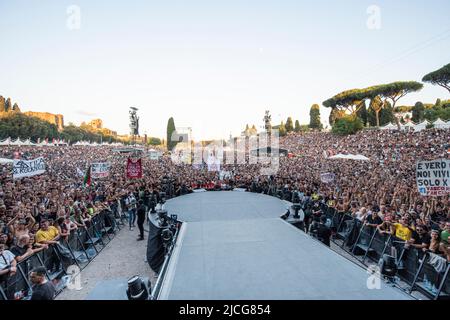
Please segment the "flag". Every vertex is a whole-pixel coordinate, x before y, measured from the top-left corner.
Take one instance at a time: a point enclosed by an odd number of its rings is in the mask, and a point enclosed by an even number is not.
[[[86,185],[90,186],[91,184],[91,166],[89,166],[84,177],[83,186],[87,186]]]

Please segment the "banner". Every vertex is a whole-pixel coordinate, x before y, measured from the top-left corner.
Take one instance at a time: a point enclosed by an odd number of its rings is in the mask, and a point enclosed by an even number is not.
[[[152,160],[157,160],[160,158],[161,154],[158,152],[154,151],[150,151],[149,154],[149,159]]]
[[[436,159],[438,160],[426,161],[420,161],[416,163],[416,179],[418,191],[422,196],[440,196],[445,195],[450,193],[450,160],[444,159]]]
[[[110,163],[92,163],[91,166],[91,178],[94,179],[100,178],[104,178],[109,176],[110,168]]]
[[[320,178],[322,183],[327,183],[325,184],[333,182],[335,179],[335,174],[333,173],[322,173],[321,175],[320,173]]]
[[[215,155],[210,155],[207,161],[208,171],[212,172],[216,172],[221,170],[220,165],[220,159],[215,157]]]
[[[81,170],[78,168],[76,168],[77,175],[81,177],[84,177],[85,175],[85,173]]]
[[[232,176],[230,171],[221,170],[219,173],[219,179],[222,180],[226,179],[230,179],[231,177]]]
[[[128,180],[129,179],[138,179],[142,178],[142,159],[133,160],[132,158],[128,158],[126,172]]]
[[[16,179],[24,177],[28,177],[41,174],[45,172],[45,164],[43,156],[32,160],[19,160],[15,159],[13,165],[13,179]]]

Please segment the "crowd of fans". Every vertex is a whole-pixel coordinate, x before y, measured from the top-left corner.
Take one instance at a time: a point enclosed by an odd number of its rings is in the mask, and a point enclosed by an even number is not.
[[[223,165],[221,169],[230,173],[226,178],[220,180],[218,172],[208,171],[207,166],[201,168],[188,164],[175,164],[167,153],[157,160],[151,160],[144,155],[142,180],[127,180],[125,172],[126,162],[129,155],[114,152],[112,147],[69,146],[51,147],[28,147],[7,146],[0,149],[0,158],[13,158],[32,159],[43,156],[46,164],[46,173],[39,175],[13,180],[10,165],[0,165],[0,283],[17,272],[17,264],[35,253],[48,248],[77,228],[85,228],[96,214],[119,203],[130,214],[129,227],[133,229],[138,200],[150,207],[159,200],[162,192],[174,196],[186,194],[198,188],[221,189],[244,188],[248,191],[270,194],[288,200],[296,193],[304,200],[322,201],[340,213],[349,213],[364,223],[378,228],[379,232],[391,232],[419,250],[430,250],[450,260],[449,245],[450,219],[449,196],[425,197],[418,193],[415,180],[415,163],[419,160],[430,160],[449,157],[446,147],[450,137],[450,130],[429,129],[420,132],[374,131],[363,131],[355,135],[343,137],[324,132],[292,133],[280,139],[280,147],[288,150],[293,156],[281,157],[278,171],[271,176],[261,175],[261,164]],[[93,162],[111,162],[111,170],[107,178],[92,181],[92,185],[85,187],[81,173]],[[328,156],[339,153],[363,154],[370,161],[332,160]],[[321,180],[321,173],[334,173],[334,180],[325,182]]]

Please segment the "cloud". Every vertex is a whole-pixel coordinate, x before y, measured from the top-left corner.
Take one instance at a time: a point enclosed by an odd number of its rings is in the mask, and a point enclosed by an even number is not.
[[[77,110],[74,112],[78,115],[87,116],[94,117],[98,115],[96,113],[82,110]]]

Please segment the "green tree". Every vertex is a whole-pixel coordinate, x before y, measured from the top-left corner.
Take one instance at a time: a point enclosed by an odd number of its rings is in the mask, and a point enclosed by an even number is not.
[[[385,101],[379,115],[380,123],[381,127],[382,126],[386,125],[390,123],[396,122],[396,118],[394,114],[392,106],[389,101]]]
[[[412,110],[412,118],[411,118],[413,122],[418,123],[422,122],[424,118],[424,114],[425,108],[422,102],[417,102],[414,106]]]
[[[440,106],[442,103],[441,99],[437,98],[436,103],[435,101],[435,106]]]
[[[296,120],[295,122],[295,126],[294,131],[297,132],[297,133],[301,131],[301,129],[300,125],[299,120]]]
[[[423,87],[423,84],[413,81],[401,81],[399,82],[395,82],[376,86],[371,89],[373,93],[380,96],[384,101],[391,100],[392,104],[392,109],[395,110],[396,104],[401,98],[412,92],[420,91]],[[397,118],[394,119],[397,123],[398,128],[400,129],[400,124],[397,120]]]
[[[288,117],[286,123],[285,128],[286,126],[286,131],[289,132],[295,131],[294,130],[294,125],[293,121],[291,117]]]
[[[173,117],[170,117],[167,124],[167,150],[171,151],[176,145],[177,143],[177,141],[172,141],[171,136],[172,138],[172,135],[176,130]]]
[[[279,136],[282,137],[286,135],[287,133],[285,125],[283,121],[282,121],[278,129],[279,131]]]
[[[5,109],[6,101],[4,97],[0,95],[0,113],[3,112],[7,111]]]
[[[329,123],[332,127],[336,121],[340,118],[344,116],[344,112],[346,111],[340,110],[337,108],[332,108],[332,109],[329,116]]]
[[[33,142],[40,138],[43,139],[47,138],[50,139],[54,139],[58,138],[58,131],[56,126],[38,118],[27,116],[21,113],[14,112],[2,117],[0,123],[0,140],[9,137],[15,139],[17,138],[26,139],[30,138]]]
[[[365,100],[361,101],[361,105],[357,107],[358,111],[356,112],[357,116],[361,119],[362,122],[364,127],[367,126],[368,120],[368,112],[365,104]]]
[[[378,128],[380,125],[380,119],[379,115],[383,107],[383,102],[379,96],[376,96],[372,99],[371,99],[369,107],[372,109],[375,115],[375,118],[376,122],[375,124]]]
[[[337,120],[335,124],[332,129],[332,132],[337,134],[344,135],[354,134],[363,128],[363,124],[360,118],[351,115],[347,115]]]
[[[309,127],[312,129],[317,129],[322,130],[323,128],[320,117],[320,109],[319,105],[315,104],[314,103],[311,107],[310,112],[310,122]]]
[[[438,85],[446,89],[450,92],[450,64],[447,64],[441,68],[428,74],[423,77],[422,81],[425,82],[430,83],[434,85]]]
[[[368,122],[369,126],[374,127],[378,126],[377,125],[376,115],[375,112],[371,106],[369,106],[368,110],[367,108],[368,114]]]
[[[11,103],[11,99],[9,98],[7,98],[5,103],[5,107],[4,108],[5,112],[7,112],[11,111],[12,108]]]
[[[160,138],[154,137],[150,137],[148,140],[148,144],[151,145],[155,146],[163,144],[162,143],[162,142]]]

